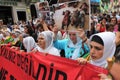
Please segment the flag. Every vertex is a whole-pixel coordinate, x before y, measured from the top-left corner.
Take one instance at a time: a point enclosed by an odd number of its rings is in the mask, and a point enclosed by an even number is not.
[[[103,12],[104,12],[104,7],[102,1],[100,0],[100,11]]]
[[[106,2],[104,7],[105,11],[108,11],[108,4]]]

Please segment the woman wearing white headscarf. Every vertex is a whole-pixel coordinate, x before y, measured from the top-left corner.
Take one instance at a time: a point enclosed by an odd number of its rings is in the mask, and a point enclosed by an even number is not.
[[[29,52],[31,51],[37,46],[35,41],[32,37],[28,36],[30,37],[23,38],[23,44],[24,46],[28,53]]]
[[[78,58],[77,61],[80,63],[86,63],[88,61],[92,64],[98,66],[105,68],[106,68],[110,67],[108,65],[107,59],[110,58],[112,58],[114,55],[116,47],[115,40],[115,34],[111,32],[101,32],[103,33],[98,33],[91,36],[90,39],[90,49],[91,47],[90,52],[89,58],[87,58],[87,60],[86,60],[82,58]]]
[[[53,45],[53,32],[49,31],[44,31],[40,33],[39,32],[38,39],[38,46],[33,50],[38,50],[40,52],[51,54],[53,55],[60,56],[59,52]]]
[[[82,57],[89,52],[89,48],[87,44],[85,43],[83,43],[83,41],[80,37],[80,35],[79,30],[75,30],[77,29],[73,30],[75,29],[71,30],[68,30],[68,39],[59,40],[55,39],[57,40],[54,40],[54,45],[56,48],[60,50],[64,50],[65,52],[65,57],[71,59],[75,60],[76,59],[80,57]],[[55,36],[56,38],[56,34],[55,32]]]

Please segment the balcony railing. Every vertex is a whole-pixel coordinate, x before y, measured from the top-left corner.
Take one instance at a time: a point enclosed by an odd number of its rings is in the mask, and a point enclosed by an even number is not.
[[[4,5],[5,6],[7,5],[14,6],[12,5],[16,6],[17,4],[17,0],[0,0],[0,5]]]

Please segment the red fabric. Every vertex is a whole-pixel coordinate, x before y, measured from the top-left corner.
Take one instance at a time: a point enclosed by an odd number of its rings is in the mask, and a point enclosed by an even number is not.
[[[101,26],[100,27],[100,32],[105,32],[106,30],[106,28]]]
[[[65,30],[61,30],[62,36],[65,32]]]
[[[104,69],[96,66],[94,66],[90,64],[82,65],[78,64],[78,62],[74,60],[70,60],[68,59],[55,56],[51,55],[44,55],[44,53],[38,53],[40,52],[26,54],[25,52],[20,53],[19,51],[15,51],[14,49],[9,49],[11,48],[7,47],[4,46],[0,48],[0,67],[1,77],[2,75],[1,80],[3,80],[3,76],[6,77],[6,80],[10,80],[10,76],[12,75],[16,80],[99,80],[98,74],[100,73],[104,73],[106,74],[108,73],[107,70]],[[5,69],[8,73],[4,76],[4,73]],[[12,80],[14,80],[13,78]]]
[[[106,31],[106,27],[102,27],[102,25],[101,24],[97,24],[97,27],[100,27],[99,32],[105,32]]]

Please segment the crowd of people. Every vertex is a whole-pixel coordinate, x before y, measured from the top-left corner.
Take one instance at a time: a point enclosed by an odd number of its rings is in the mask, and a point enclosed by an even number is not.
[[[86,32],[83,28],[75,29],[77,28],[74,28],[66,30],[60,30],[57,24],[51,25],[47,25],[44,20],[40,19],[34,24],[32,20],[28,22],[26,22],[22,21],[11,26],[4,25],[2,20],[0,20],[0,45],[8,45],[16,50],[23,51],[27,53],[28,55],[30,52],[34,52],[35,53],[36,51],[61,57],[66,57],[64,58],[72,59],[78,61],[78,63],[83,64],[89,63],[100,67],[108,69],[110,74],[109,75],[101,74],[97,75],[100,76],[101,80],[120,80],[120,75],[119,77],[120,69],[120,17],[115,11],[112,15],[105,14],[101,15],[92,15],[91,18],[91,30]]]

